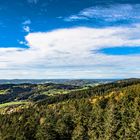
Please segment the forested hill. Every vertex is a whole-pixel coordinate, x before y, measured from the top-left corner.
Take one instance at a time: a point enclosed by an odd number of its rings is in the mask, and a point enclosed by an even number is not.
[[[0,115],[0,140],[72,140],[118,140],[116,139],[125,140],[139,140],[140,138],[140,79],[131,79],[118,81],[112,83],[100,85],[95,87],[89,87],[91,88],[75,91],[71,91],[70,93],[66,94],[48,97],[47,99],[38,102],[34,104],[29,104],[25,106],[21,105],[13,107],[8,108],[4,108]]]
[[[67,94],[61,95],[61,94],[57,96],[49,97],[48,98],[38,102],[38,104],[42,104],[41,105],[45,104],[49,104],[63,101],[73,99],[88,98],[92,96],[101,95],[99,96],[103,95],[108,94],[108,93],[113,91],[117,91],[125,87],[130,87],[128,86],[140,84],[140,79],[127,79],[125,80],[120,80],[115,82],[104,84],[99,85],[94,87],[89,87],[88,89],[78,90],[80,91],[75,90],[70,92]]]

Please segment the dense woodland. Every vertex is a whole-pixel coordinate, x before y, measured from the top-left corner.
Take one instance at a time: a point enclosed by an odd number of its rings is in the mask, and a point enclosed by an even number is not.
[[[140,140],[140,79],[131,79],[129,80],[124,80],[111,83],[105,84],[90,88],[77,91],[73,91],[67,94],[54,96],[50,96],[43,100],[38,101],[33,104],[22,106],[21,105],[7,108],[0,114],[0,140],[119,140]]]

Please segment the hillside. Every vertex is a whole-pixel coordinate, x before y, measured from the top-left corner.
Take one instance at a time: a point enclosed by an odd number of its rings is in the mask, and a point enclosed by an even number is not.
[[[72,91],[66,94],[59,94],[55,96],[49,96],[45,99],[34,102],[31,104],[18,104],[8,107],[2,108],[0,112],[0,140],[16,140],[14,139],[23,140],[35,140],[33,139],[42,140],[98,140],[118,140],[116,139],[125,140],[129,139],[136,140],[140,139],[140,89],[140,79],[130,79],[128,80],[123,80],[97,86],[86,89]]]
[[[39,84],[30,84],[25,83],[21,84],[1,84],[0,87],[0,104],[9,102],[20,101],[39,101],[39,100],[47,98],[47,97],[52,95],[63,94],[72,90],[80,89],[82,87],[71,85],[57,84],[53,83]]]

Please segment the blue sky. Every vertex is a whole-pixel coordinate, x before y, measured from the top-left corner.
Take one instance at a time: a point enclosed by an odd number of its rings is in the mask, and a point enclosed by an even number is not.
[[[139,62],[140,58],[140,3],[138,0],[74,0],[69,1],[67,0],[7,0],[0,0],[0,78],[4,79],[23,78],[45,79],[50,78],[103,78],[121,78],[140,77],[140,66]]]

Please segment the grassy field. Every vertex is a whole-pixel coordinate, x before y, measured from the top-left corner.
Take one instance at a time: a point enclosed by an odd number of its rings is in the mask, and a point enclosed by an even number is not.
[[[52,96],[60,94],[66,94],[71,90],[59,90],[54,89],[44,92],[41,93],[49,96]]]
[[[0,104],[0,108],[11,106],[16,105],[21,105],[28,104],[30,102],[20,101],[18,102],[11,102]]]
[[[61,89],[52,89],[48,91],[47,91],[41,93],[49,96],[54,96],[60,94],[65,94],[69,93],[73,91],[80,91],[86,89],[88,89],[88,87],[84,87],[80,89],[67,90]]]
[[[0,94],[6,94],[7,90],[0,90]]]

